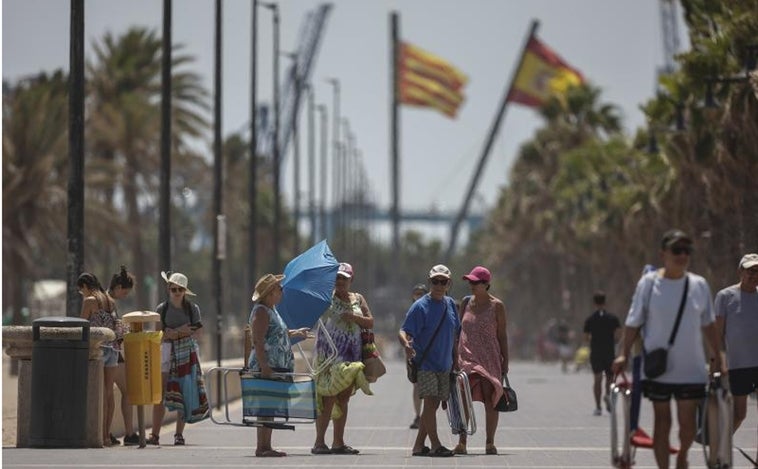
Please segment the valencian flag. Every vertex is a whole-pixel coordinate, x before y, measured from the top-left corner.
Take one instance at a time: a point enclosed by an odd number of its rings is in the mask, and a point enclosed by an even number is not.
[[[398,81],[399,99],[401,103],[417,106],[433,107],[449,117],[454,118],[464,98],[462,88],[469,79],[458,68],[441,58],[409,43],[403,42],[400,46],[400,51],[398,61]]]
[[[581,85],[584,81],[582,74],[563,60],[562,58],[546,45],[539,41],[536,37],[532,36],[529,40],[525,50],[523,60],[508,97],[508,101],[517,103],[532,107],[540,107],[552,96],[563,97],[569,87]]]

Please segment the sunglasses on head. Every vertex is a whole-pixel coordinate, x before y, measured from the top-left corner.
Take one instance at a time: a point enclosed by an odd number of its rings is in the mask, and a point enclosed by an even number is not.
[[[689,246],[674,246],[670,248],[670,252],[675,255],[685,254],[690,255],[692,252],[692,248]]]
[[[474,285],[481,285],[487,283],[483,280],[468,280],[468,283],[473,286]]]
[[[448,279],[440,278],[441,279],[435,278],[431,278],[430,281],[432,285],[447,285],[449,281]]]
[[[181,287],[170,287],[170,291],[173,293],[177,293],[184,292],[185,290],[185,288]]]

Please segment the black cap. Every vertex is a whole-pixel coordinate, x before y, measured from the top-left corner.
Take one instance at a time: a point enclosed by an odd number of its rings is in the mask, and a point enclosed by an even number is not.
[[[672,229],[665,232],[661,241],[661,248],[664,249],[670,248],[673,245],[678,242],[683,242],[688,244],[692,244],[692,239],[686,233],[681,230],[677,229]]]
[[[412,292],[414,292],[420,290],[426,292],[424,293],[428,292],[428,288],[426,284],[422,283],[418,283],[420,284],[417,284],[413,287]]]

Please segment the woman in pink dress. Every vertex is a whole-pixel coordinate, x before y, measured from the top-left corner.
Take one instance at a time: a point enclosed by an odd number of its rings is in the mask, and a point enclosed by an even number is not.
[[[458,368],[466,373],[470,383],[472,400],[482,402],[485,408],[486,454],[497,454],[494,439],[498,423],[499,415],[496,405],[503,394],[502,385],[502,376],[508,372],[508,346],[506,328],[506,312],[502,301],[489,293],[491,277],[490,270],[478,265],[468,275],[462,276],[470,285],[472,295],[464,298],[460,309],[461,331],[458,347]],[[453,451],[457,454],[467,454],[467,436],[465,431],[459,434],[459,442]]]

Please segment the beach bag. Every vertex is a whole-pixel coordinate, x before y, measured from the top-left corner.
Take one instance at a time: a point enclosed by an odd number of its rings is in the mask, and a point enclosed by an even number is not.
[[[378,378],[386,374],[386,368],[380,356],[376,346],[374,333],[369,329],[365,329],[361,331],[362,349],[362,360],[365,366],[364,371],[367,381],[371,383],[376,382]]]

